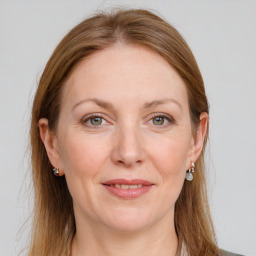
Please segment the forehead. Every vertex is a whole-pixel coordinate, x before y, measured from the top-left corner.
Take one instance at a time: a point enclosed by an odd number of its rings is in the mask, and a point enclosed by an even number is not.
[[[96,52],[80,62],[73,71],[66,83],[63,96],[64,102],[73,97],[73,100],[82,100],[86,97],[102,97],[116,101],[120,100],[121,102],[126,100],[134,102],[149,101],[153,98],[173,97],[180,101],[187,101],[187,97],[186,88],[184,82],[179,75],[163,57],[149,49],[143,46],[121,45],[115,45],[106,49]]]

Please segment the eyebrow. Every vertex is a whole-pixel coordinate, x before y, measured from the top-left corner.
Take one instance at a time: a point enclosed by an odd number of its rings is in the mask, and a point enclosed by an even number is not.
[[[87,102],[93,102],[99,106],[109,110],[116,111],[115,107],[110,103],[96,98],[90,98],[88,99],[82,100],[77,103],[72,107],[72,111],[77,107],[82,104],[86,103]],[[147,102],[143,105],[143,109],[147,109],[152,107],[165,104],[170,102],[173,103],[175,103],[182,111],[182,107],[180,103],[174,99],[170,98],[167,98],[163,99],[155,100],[151,102]]]

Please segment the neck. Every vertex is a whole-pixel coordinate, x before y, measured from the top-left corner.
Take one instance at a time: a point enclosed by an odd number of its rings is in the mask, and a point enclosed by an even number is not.
[[[167,216],[154,225],[135,231],[122,231],[114,230],[108,227],[100,227],[94,224],[84,223],[77,223],[76,235],[75,236],[72,243],[72,256],[85,256],[89,255],[98,256],[102,255],[109,256],[159,256],[157,255],[166,256],[176,256],[178,245],[178,239],[175,230],[174,223],[174,219]]]

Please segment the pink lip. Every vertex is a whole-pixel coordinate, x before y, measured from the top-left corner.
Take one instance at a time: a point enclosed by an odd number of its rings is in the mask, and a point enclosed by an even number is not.
[[[145,180],[137,179],[128,180],[126,179],[112,179],[114,180],[110,180],[103,183],[105,185],[112,185],[119,184],[134,185],[141,184],[145,186],[151,185],[155,185],[153,183]]]
[[[132,199],[137,198],[146,193],[152,188],[154,184],[148,181],[137,179],[130,180],[122,179],[113,179],[115,180],[110,180],[103,183],[102,183],[107,190],[111,193],[118,197],[126,199]],[[114,184],[127,185],[136,185],[140,184],[143,186],[142,187],[130,189],[124,189],[111,186],[109,185],[116,185]]]

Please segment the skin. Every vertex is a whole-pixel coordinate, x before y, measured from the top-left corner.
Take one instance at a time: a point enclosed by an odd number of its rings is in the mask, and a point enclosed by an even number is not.
[[[134,255],[166,255],[171,256],[176,254],[178,241],[174,226],[174,206],[182,188],[186,172],[191,166],[191,161],[195,162],[201,152],[207,127],[207,113],[201,113],[201,121],[197,131],[193,134],[189,113],[188,98],[184,82],[178,74],[161,56],[146,48],[139,46],[130,46],[118,44],[104,50],[97,52],[81,62],[72,73],[67,81],[63,92],[60,116],[57,129],[54,133],[48,130],[48,119],[41,119],[39,123],[41,138],[45,145],[50,160],[53,166],[60,168],[61,175],[65,174],[69,190],[72,196],[77,230],[72,246],[72,256],[95,255],[109,255],[113,256]],[[105,181],[118,178],[129,179],[142,179],[154,183],[152,189],[147,193],[135,199],[122,199],[108,192],[102,184]],[[86,99],[96,98],[113,104],[113,109],[106,108]],[[150,102],[167,98],[172,100],[161,104],[155,104],[144,108],[144,104]],[[103,118],[89,119],[89,115],[98,113]]]

